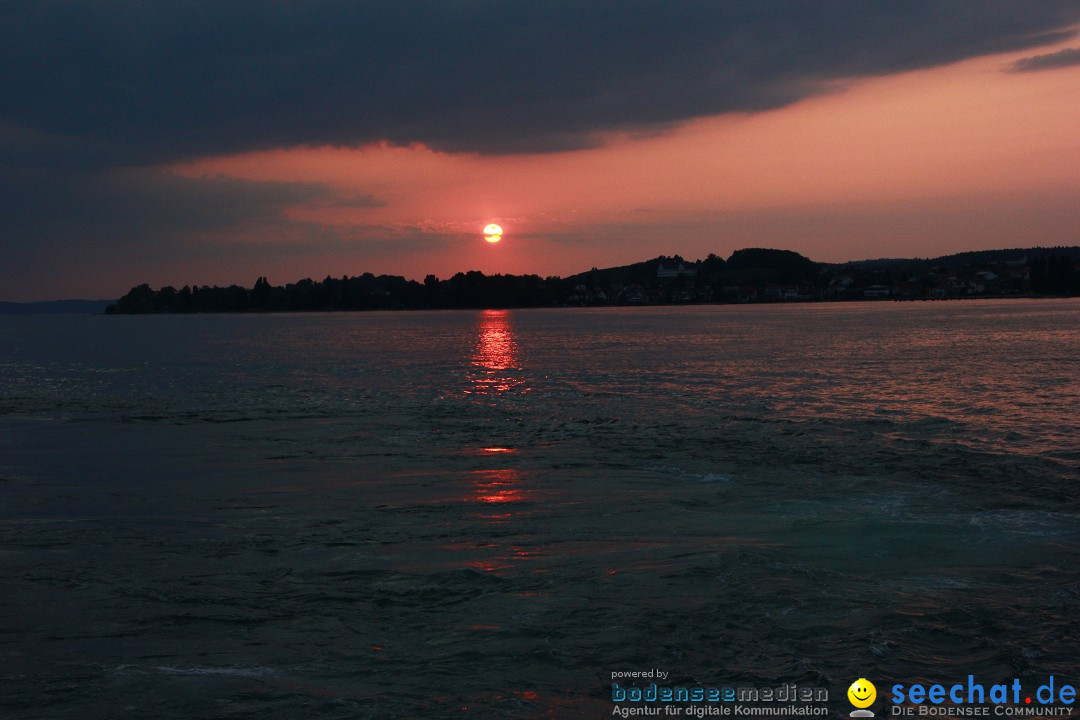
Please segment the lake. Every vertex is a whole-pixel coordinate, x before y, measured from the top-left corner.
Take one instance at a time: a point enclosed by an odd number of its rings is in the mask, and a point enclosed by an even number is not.
[[[849,712],[844,692],[855,678],[871,678],[882,699],[893,682],[1008,681],[1079,680],[1080,568],[1080,300],[1020,300],[332,314],[157,316],[0,316],[0,677],[0,716],[35,718],[609,718],[612,672],[661,668],[682,684],[827,687],[835,716]]]

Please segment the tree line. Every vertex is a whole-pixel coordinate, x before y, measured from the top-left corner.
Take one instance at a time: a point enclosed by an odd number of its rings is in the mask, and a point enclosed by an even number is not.
[[[737,250],[726,260],[713,254],[702,260],[686,261],[679,256],[663,256],[625,266],[592,270],[565,278],[464,272],[443,280],[429,274],[422,283],[399,276],[366,274],[314,281],[310,279],[273,287],[263,276],[250,289],[238,285],[166,287],[154,291],[147,283],[137,286],[105,310],[111,314],[242,312],[281,312],[480,308],[520,308],[594,304],[598,305],[681,302],[759,302],[794,296],[798,299],[862,299],[868,286],[891,288],[888,297],[901,298],[976,296],[980,294],[1080,296],[1080,246],[966,253],[934,259],[888,259],[836,264],[817,263],[793,251],[756,248]],[[778,293],[776,288],[788,288],[792,292]]]
[[[289,312],[500,307],[533,307],[557,305],[568,296],[566,282],[558,278],[542,278],[536,275],[487,275],[471,270],[442,281],[429,274],[422,283],[399,276],[364,274],[359,276],[327,277],[321,281],[305,279],[282,286],[272,286],[265,277],[259,277],[251,289],[236,285],[226,287],[186,286],[180,289],[168,285],[156,291],[146,284],[138,285],[105,310],[110,314],[248,312]]]

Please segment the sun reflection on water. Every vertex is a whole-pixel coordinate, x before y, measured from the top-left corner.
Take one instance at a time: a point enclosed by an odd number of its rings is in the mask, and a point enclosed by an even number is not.
[[[510,503],[523,501],[527,492],[519,486],[521,474],[518,470],[511,468],[483,470],[472,471],[473,499],[478,502],[485,503]]]
[[[530,389],[520,375],[522,369],[519,358],[519,352],[509,310],[485,310],[479,314],[477,325],[477,343],[470,360],[471,367],[469,372],[470,386],[464,393],[490,397],[511,393],[525,393]]]

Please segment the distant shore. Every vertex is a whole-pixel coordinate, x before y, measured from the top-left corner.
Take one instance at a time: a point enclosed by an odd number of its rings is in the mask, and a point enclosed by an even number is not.
[[[727,260],[712,254],[703,260],[687,261],[679,256],[663,256],[625,266],[591,270],[564,278],[533,275],[487,275],[475,270],[442,280],[430,274],[420,282],[399,276],[366,274],[315,281],[309,278],[277,287],[261,276],[252,287],[166,286],[156,290],[143,283],[104,310],[110,314],[249,312],[284,312],[612,306],[641,306],[859,301],[902,301],[989,298],[1035,298],[1080,296],[1080,246],[971,252],[931,259],[884,259],[835,264],[819,263],[792,251],[756,248],[737,250]]]

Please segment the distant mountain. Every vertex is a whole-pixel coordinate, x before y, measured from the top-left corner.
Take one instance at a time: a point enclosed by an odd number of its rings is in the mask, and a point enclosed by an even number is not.
[[[9,302],[0,302],[0,314],[99,314],[104,313],[106,307],[116,301],[113,300],[94,300],[68,299],[64,300],[25,303]]]

